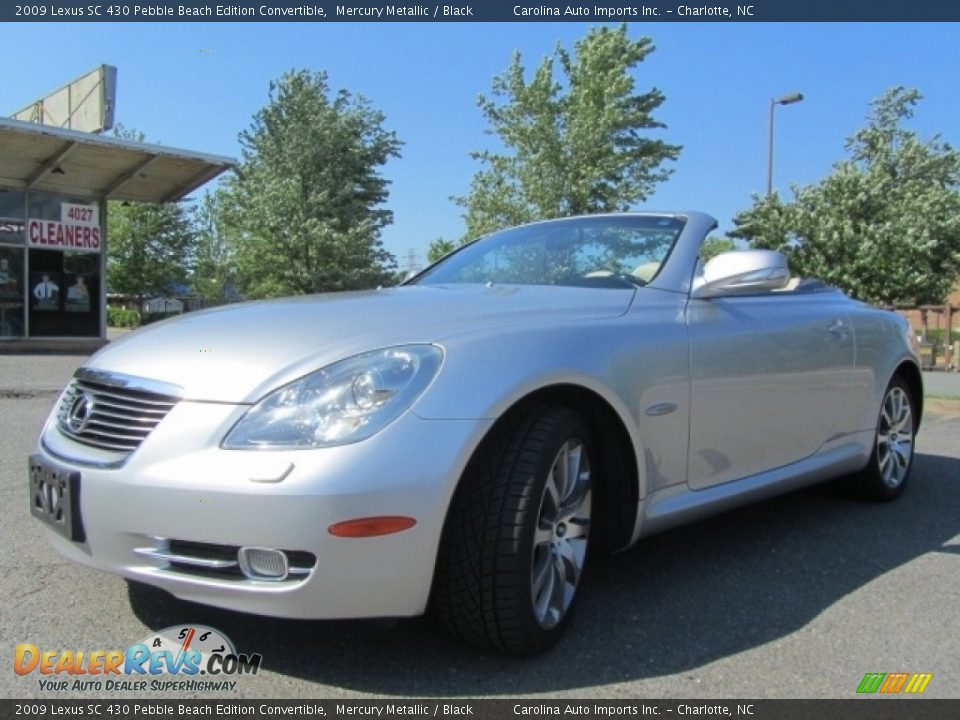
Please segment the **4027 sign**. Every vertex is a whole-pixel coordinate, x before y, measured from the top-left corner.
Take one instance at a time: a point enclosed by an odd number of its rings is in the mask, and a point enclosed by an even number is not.
[[[100,228],[99,207],[95,205],[68,203],[65,202],[61,204],[61,222],[65,224],[72,224]]]

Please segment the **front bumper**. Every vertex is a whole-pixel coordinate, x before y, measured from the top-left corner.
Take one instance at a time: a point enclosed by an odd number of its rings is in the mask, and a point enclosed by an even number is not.
[[[225,451],[218,442],[246,410],[247,406],[181,401],[121,467],[110,467],[87,448],[66,438],[49,421],[37,452],[46,462],[81,473],[79,507],[86,536],[84,542],[72,542],[51,529],[47,534],[53,546],[66,557],[105,571],[160,587],[185,600],[258,614],[296,618],[345,618],[411,616],[425,611],[445,515],[453,491],[473,448],[489,427],[489,420],[425,420],[410,411],[372,438],[342,447],[295,451]],[[280,582],[191,574],[143,550],[163,546],[163,539],[220,545],[274,548],[313,554],[317,562],[308,573]],[[328,526],[348,519],[397,514],[417,519],[416,526],[397,534],[368,538],[342,538],[329,535]]]

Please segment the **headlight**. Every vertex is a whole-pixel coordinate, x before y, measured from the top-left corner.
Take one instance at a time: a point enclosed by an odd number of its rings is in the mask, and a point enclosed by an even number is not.
[[[319,370],[272,392],[251,408],[226,436],[222,445],[225,449],[298,449],[326,447],[356,442],[372,436],[394,420],[413,404],[435,377],[441,365],[443,354],[440,348],[430,345],[410,345],[384,349],[349,358]]]

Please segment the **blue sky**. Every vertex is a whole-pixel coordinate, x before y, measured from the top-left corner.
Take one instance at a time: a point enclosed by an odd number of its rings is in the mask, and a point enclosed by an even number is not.
[[[269,81],[292,67],[328,71],[332,85],[362,94],[386,114],[387,124],[404,142],[403,157],[386,165],[385,174],[392,182],[389,204],[396,218],[382,238],[403,266],[411,248],[422,261],[428,243],[437,237],[457,238],[464,229],[459,209],[448,196],[465,193],[476,166],[467,153],[490,143],[475,101],[518,49],[531,69],[560,42],[568,46],[587,31],[587,23],[422,24],[200,23],[48,23],[6,25],[0,32],[6,58],[20,58],[18,71],[4,73],[1,113],[10,113],[99,63],[118,66],[117,120],[144,132],[149,141],[239,158],[238,132],[249,127],[253,114],[266,103]],[[791,184],[816,182],[844,155],[844,139],[864,124],[869,102],[895,84],[918,87],[924,95],[912,125],[923,137],[938,133],[953,145],[960,144],[960,24],[757,24],[632,23],[630,34],[651,36],[658,49],[635,71],[639,91],[658,86],[667,97],[656,116],[668,126],[659,136],[684,147],[673,174],[642,207],[650,209],[700,209],[714,214],[725,231],[732,216],[765,187],[768,98],[796,91],[804,93],[803,103],[777,108],[774,186],[784,192]]]

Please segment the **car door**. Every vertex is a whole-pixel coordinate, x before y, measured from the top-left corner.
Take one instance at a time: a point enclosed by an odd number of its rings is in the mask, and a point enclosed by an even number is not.
[[[773,292],[756,295],[690,300],[686,309],[691,353],[691,392],[688,482],[693,489],[701,489],[797,462],[815,453],[825,442],[844,428],[850,405],[849,390],[855,357],[853,332],[849,321],[836,302],[836,292]]]

